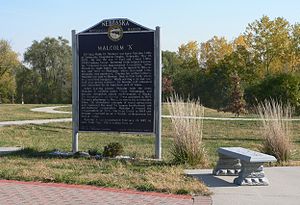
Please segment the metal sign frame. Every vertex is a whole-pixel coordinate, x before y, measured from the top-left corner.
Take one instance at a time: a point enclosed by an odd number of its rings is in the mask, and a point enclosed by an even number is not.
[[[157,26],[154,31],[154,133],[150,133],[155,135],[155,158],[161,160],[162,156],[161,135],[161,61],[160,38],[160,27]],[[76,30],[72,30],[72,74],[72,132],[72,152],[74,153],[79,151],[78,147],[79,129],[79,43],[78,36],[83,34],[82,32],[76,34]],[[121,132],[125,133],[148,134],[144,132],[142,133],[136,132]],[[130,20],[124,19],[131,22],[137,24]],[[147,32],[145,31],[135,31],[138,32]],[[89,33],[84,34],[89,36]],[[91,131],[94,132],[99,132],[99,131]],[[140,26],[142,27],[147,29],[146,27]],[[109,19],[112,20],[117,20],[115,19]],[[105,131],[100,131],[101,133]]]

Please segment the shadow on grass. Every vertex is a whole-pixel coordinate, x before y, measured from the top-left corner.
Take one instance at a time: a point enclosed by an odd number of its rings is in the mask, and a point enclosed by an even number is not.
[[[56,151],[54,150],[39,151],[32,148],[24,148],[24,149],[17,151],[4,155],[5,156],[11,156],[27,158],[66,158],[68,157],[64,157],[53,155],[52,155],[49,153]]]
[[[139,168],[151,167],[153,166],[157,167],[174,166],[175,164],[169,161],[163,161],[153,160],[137,159],[138,160],[134,160],[131,162],[134,167],[138,169]]]
[[[62,132],[59,130],[71,130],[72,128],[70,127],[60,126],[48,124],[29,124],[31,125],[24,126],[20,126],[20,129],[27,130],[31,130],[33,126],[35,130],[37,130],[49,132],[53,132],[57,133],[58,132]]]
[[[65,156],[53,155],[49,154],[57,150],[51,150],[39,151],[35,149],[31,148],[26,148],[18,151],[16,151],[2,156],[7,156],[25,158],[29,158],[50,159],[59,159],[78,158],[82,158],[89,159],[94,157],[92,156],[88,157],[84,157],[74,154],[76,155]],[[118,161],[122,163],[128,164],[128,163],[132,165],[137,169],[154,166],[157,167],[171,166],[176,165],[170,162],[154,160],[140,159],[129,160],[123,159],[107,158],[103,158],[98,160],[116,162]]]
[[[58,125],[55,126],[48,123],[49,124],[40,124],[36,125],[36,126],[44,128],[49,128],[58,129],[71,130],[72,128],[73,127],[63,126],[56,126]]]
[[[203,137],[203,140],[209,140],[216,141],[214,140],[218,141],[222,140],[231,141],[248,141],[259,142],[263,141],[262,139],[246,138],[229,138],[225,137],[227,138],[221,137],[222,138],[214,137]]]

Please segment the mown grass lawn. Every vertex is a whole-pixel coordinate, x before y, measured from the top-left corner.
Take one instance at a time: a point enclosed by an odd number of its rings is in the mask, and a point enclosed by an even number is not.
[[[68,112],[72,112],[72,105],[62,105],[65,107],[60,107],[53,110]]]
[[[58,106],[60,105],[46,104],[42,104],[44,105],[38,104],[23,104],[25,105],[17,104],[0,104],[0,121],[5,121],[26,120],[41,119],[62,118],[66,118],[71,117],[71,114],[54,114],[38,112],[34,112],[30,111],[30,109],[39,107]]]
[[[86,152],[90,149],[96,149],[102,152],[103,146],[111,142],[120,142],[124,147],[124,154],[137,158],[137,160],[129,161],[107,160],[98,160],[87,158],[67,158],[51,157],[48,153],[56,149],[63,151],[71,151],[71,123],[53,123],[45,125],[34,125],[7,127],[0,127],[0,146],[21,146],[27,149],[12,155],[0,156],[0,178],[30,181],[57,182],[81,184],[86,184],[109,187],[115,187],[125,189],[134,189],[144,191],[155,191],[179,194],[209,194],[208,189],[201,183],[195,179],[185,176],[183,171],[185,166],[179,166],[173,165],[166,160],[162,162],[150,160],[145,160],[145,158],[152,158],[154,153],[154,136],[128,135],[114,135],[91,133],[80,133],[79,149]],[[170,138],[164,138],[163,142],[164,146],[169,147],[171,142]],[[165,152],[168,160],[171,157]]]
[[[136,160],[130,161],[104,160],[98,160],[86,158],[65,158],[51,157],[48,153],[56,149],[63,151],[71,151],[71,123],[53,123],[41,125],[33,125],[6,127],[0,127],[0,146],[23,146],[25,150],[13,155],[0,156],[0,178],[5,179],[11,179],[31,181],[56,182],[82,184],[88,184],[100,186],[147,191],[156,191],[169,193],[186,194],[209,194],[208,189],[200,182],[183,174],[184,168],[212,168],[215,164],[217,160],[217,148],[223,146],[240,146],[255,150],[259,150],[262,144],[259,128],[261,122],[257,121],[224,121],[204,120],[204,127],[203,138],[207,153],[209,164],[205,167],[198,166],[194,167],[190,167],[186,165],[175,165],[171,163],[172,157],[170,153],[170,149],[172,142],[170,124],[170,119],[163,119],[162,143],[163,147],[163,162],[158,162],[151,160],[144,160],[153,157],[154,151],[154,136],[99,133],[90,132],[86,133],[80,133],[79,138],[79,147],[80,151],[97,150],[102,153],[104,146],[111,142],[120,142],[124,147],[124,154],[136,158]],[[295,144],[291,161],[285,165],[300,165],[300,121],[293,121],[293,140]],[[218,113],[212,110],[210,115]]]

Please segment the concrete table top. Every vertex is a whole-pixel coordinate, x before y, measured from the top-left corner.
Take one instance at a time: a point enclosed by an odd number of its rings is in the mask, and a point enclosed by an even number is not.
[[[273,162],[277,161],[275,157],[273,156],[258,152],[247,149],[240,147],[220,147],[218,150],[219,153],[235,158],[248,162]]]

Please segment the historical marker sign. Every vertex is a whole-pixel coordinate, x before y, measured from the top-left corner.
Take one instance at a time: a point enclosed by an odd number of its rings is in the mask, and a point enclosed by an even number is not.
[[[74,90],[76,96],[73,95],[73,104],[74,108],[73,113],[77,111],[77,116],[73,115],[78,131],[96,131],[127,132],[150,133],[160,134],[160,80],[161,82],[160,66],[159,27],[155,30],[149,29],[134,22],[127,19],[107,19],[84,31],[77,34],[73,37],[73,46],[76,47],[76,53],[73,48],[73,58],[74,69],[77,74],[72,81],[76,84]]]
[[[79,131],[106,131],[129,132],[154,132],[154,30],[147,30],[141,26],[135,24],[126,19],[120,19],[118,20],[104,20],[97,25],[79,34],[78,39],[79,47]]]

